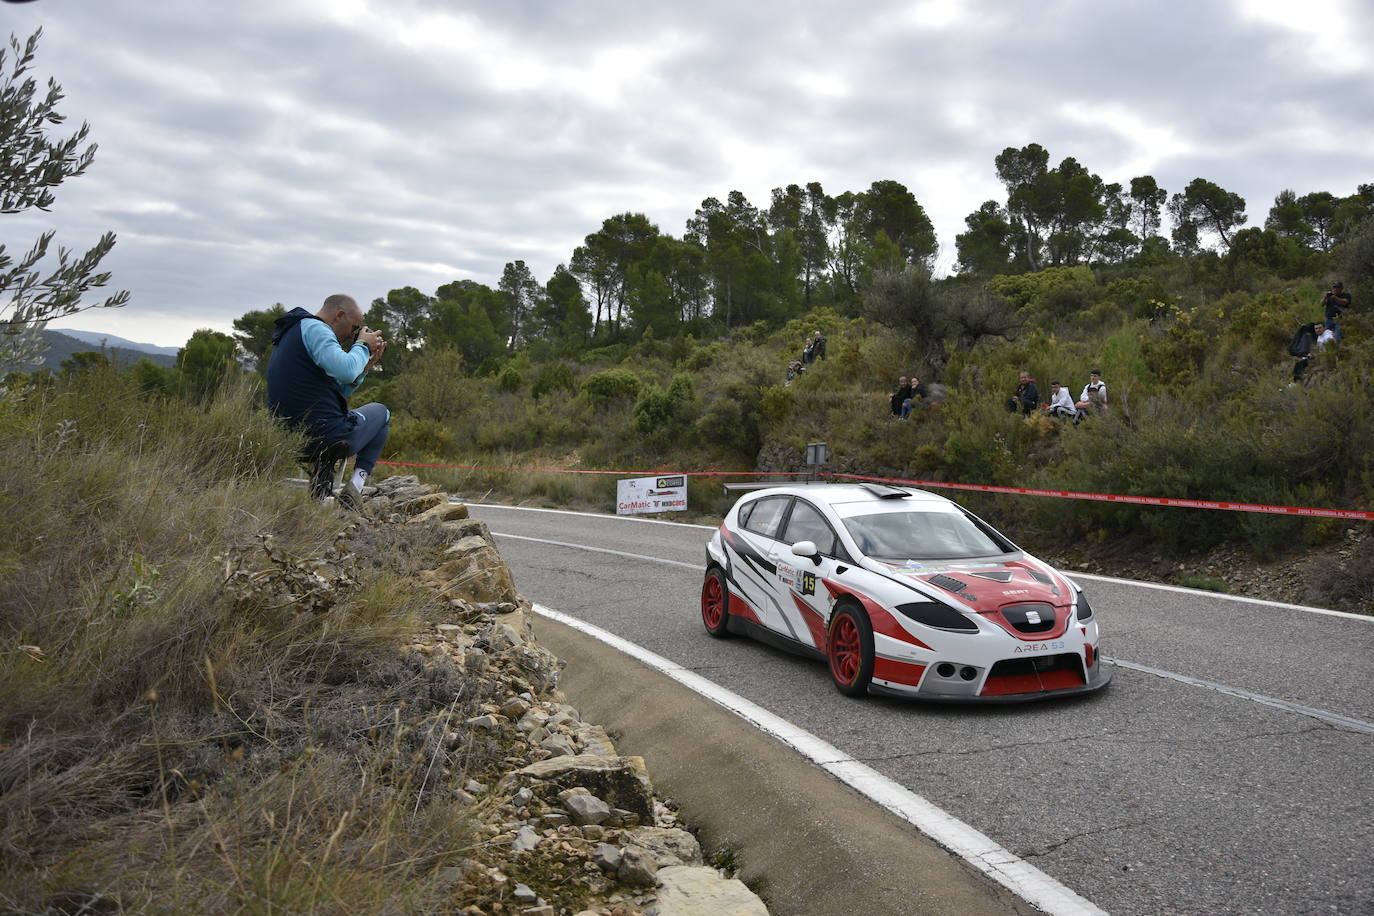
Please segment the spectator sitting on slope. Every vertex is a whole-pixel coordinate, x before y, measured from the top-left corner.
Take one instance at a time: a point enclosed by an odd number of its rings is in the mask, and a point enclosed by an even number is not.
[[[1008,398],[1005,403],[1008,411],[1013,413],[1019,411],[1024,415],[1029,416],[1039,405],[1039,396],[1035,381],[1028,372],[1023,370],[1019,374],[1019,382],[1012,397]]]
[[[1076,426],[1079,418],[1079,412],[1066,389],[1057,381],[1051,381],[1051,399],[1044,411],[1051,416],[1070,418]]]
[[[1100,369],[1093,369],[1090,373],[1090,380],[1083,390],[1078,401],[1075,406],[1079,409],[1081,415],[1085,415],[1089,411],[1099,414],[1105,414],[1107,410],[1107,385],[1102,381]]]
[[[913,376],[910,380],[911,395],[903,401],[899,415],[901,419],[907,419],[910,415],[917,399],[925,399],[928,393],[926,387],[918,378]]]
[[[1315,343],[1315,349],[1322,352],[1328,344],[1337,343],[1338,337],[1330,326],[1326,326],[1323,322],[1318,322],[1314,324],[1314,332],[1316,336]]]
[[[906,376],[899,377],[899,381],[896,391],[890,396],[890,407],[892,415],[899,417],[903,416],[902,411],[902,406],[912,397],[913,389]]]

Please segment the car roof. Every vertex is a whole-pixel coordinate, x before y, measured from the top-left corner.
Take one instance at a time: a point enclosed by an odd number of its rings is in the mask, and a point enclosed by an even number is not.
[[[930,492],[909,487],[898,487],[881,484],[801,484],[772,487],[752,492],[739,502],[752,501],[769,496],[784,495],[800,496],[816,502],[827,504],[838,514],[845,517],[872,513],[912,511],[931,512],[958,512],[957,505],[945,498]]]

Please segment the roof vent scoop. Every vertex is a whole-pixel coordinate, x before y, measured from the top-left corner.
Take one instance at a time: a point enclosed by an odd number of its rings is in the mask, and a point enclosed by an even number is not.
[[[896,487],[873,483],[863,483],[859,485],[864,489],[880,499],[894,499],[907,498],[912,495],[910,491]]]

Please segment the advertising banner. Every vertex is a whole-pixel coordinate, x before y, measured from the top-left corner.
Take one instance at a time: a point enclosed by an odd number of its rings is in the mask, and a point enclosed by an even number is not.
[[[617,515],[645,514],[669,511],[682,511],[687,509],[687,476],[679,474],[662,476],[622,479],[617,482]]]

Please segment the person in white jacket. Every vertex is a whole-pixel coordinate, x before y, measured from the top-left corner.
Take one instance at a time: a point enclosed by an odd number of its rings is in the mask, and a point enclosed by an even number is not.
[[[1076,406],[1081,412],[1091,409],[1099,413],[1107,413],[1107,385],[1102,381],[1100,369],[1093,369],[1090,373],[1090,380],[1083,390]]]
[[[1051,394],[1051,399],[1045,410],[1050,416],[1065,417],[1070,419],[1076,424],[1079,418],[1079,412],[1067,390],[1057,381],[1052,381],[1050,386]]]

